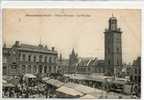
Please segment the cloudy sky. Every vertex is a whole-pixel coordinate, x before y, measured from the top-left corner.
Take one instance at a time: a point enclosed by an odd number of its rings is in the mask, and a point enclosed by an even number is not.
[[[4,12],[3,21],[3,41],[7,43],[7,45],[11,45],[17,40],[23,42],[21,43],[26,43],[30,44],[37,45],[40,43],[40,39],[43,45],[47,45],[50,49],[53,45],[57,49],[58,53],[62,53],[64,58],[68,58],[69,55],[72,50],[72,48],[75,48],[75,50],[81,58],[82,57],[97,57],[100,59],[104,59],[104,31],[108,26],[108,20],[112,15],[113,14],[118,20],[118,25],[122,30],[122,42],[123,58],[123,62],[130,62],[137,57],[141,55],[140,51],[141,43],[141,14],[140,10],[134,9],[136,10],[129,10],[125,9],[121,10],[117,9],[113,10],[109,9],[108,10],[104,9],[4,9],[3,14]]]

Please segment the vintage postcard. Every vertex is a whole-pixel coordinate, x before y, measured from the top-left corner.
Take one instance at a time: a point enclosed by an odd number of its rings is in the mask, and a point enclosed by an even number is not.
[[[2,97],[5,98],[69,98],[92,99],[139,99],[141,96],[141,9],[71,9],[48,9],[31,8],[25,9],[17,9],[15,8],[11,9],[5,8],[3,11],[3,36],[2,59]]]

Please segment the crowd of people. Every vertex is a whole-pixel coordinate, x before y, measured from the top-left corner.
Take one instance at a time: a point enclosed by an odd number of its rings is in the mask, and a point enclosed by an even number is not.
[[[3,98],[50,98],[54,96],[55,95],[52,95],[49,87],[47,87],[47,84],[43,83],[42,80],[35,78],[37,79],[32,79],[24,80],[23,77],[19,76],[21,77],[18,77],[19,80],[17,84],[12,86],[6,85],[3,86],[3,95],[2,93]],[[15,81],[14,79],[13,81]]]
[[[16,85],[10,86],[3,86],[3,95],[2,93],[3,98],[56,98],[57,96],[55,92],[56,88],[53,88],[53,86],[47,84],[41,79],[43,78],[40,78],[36,77],[35,79],[31,79],[31,78],[27,80],[24,79],[23,76],[21,76],[16,79],[18,79],[18,83]],[[54,79],[59,80],[64,83],[71,82],[79,84],[88,85],[86,86],[91,86],[94,88],[98,86],[96,85],[98,85],[99,88],[101,86],[99,85],[97,84],[93,87],[91,83],[90,85],[91,81],[90,83],[84,82],[81,81],[68,78],[61,75],[50,75],[47,77]],[[107,88],[106,90],[108,90]]]

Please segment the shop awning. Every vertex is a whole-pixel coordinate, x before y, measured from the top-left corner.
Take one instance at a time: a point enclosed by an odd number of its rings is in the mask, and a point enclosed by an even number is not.
[[[58,80],[52,79],[47,80],[45,81],[46,83],[51,85],[57,87],[57,88],[63,85],[64,85],[64,83]]]
[[[58,92],[72,96],[80,96],[84,95],[84,94],[74,89],[63,86],[55,90]]]
[[[6,83],[6,84],[1,85],[4,87],[16,87],[14,85],[10,83]]]
[[[6,84],[8,82],[6,80],[2,80],[2,84]]]
[[[107,93],[106,92],[102,90],[96,89],[96,91],[86,94],[92,96],[96,99],[98,99],[102,98],[103,95]]]
[[[66,83],[64,86],[75,89],[76,90],[86,94],[86,93],[95,92],[96,90],[97,89],[93,88],[80,84],[73,83],[69,82],[70,83]]]
[[[117,80],[113,80],[115,81],[112,81],[112,83],[117,84],[123,85],[127,83],[126,81]]]
[[[44,81],[46,81],[50,79],[49,77],[45,77],[41,79]]]
[[[24,77],[27,78],[35,78],[37,77],[32,74],[25,74]]]

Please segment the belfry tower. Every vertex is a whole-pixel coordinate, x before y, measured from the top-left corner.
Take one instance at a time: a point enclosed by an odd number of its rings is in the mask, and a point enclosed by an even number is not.
[[[114,76],[118,76],[119,73],[121,69],[122,63],[122,48],[121,35],[122,33],[120,28],[118,28],[117,22],[117,18],[113,16],[109,18],[109,24],[107,30],[106,28],[104,33],[105,35],[105,59],[106,71],[105,69],[106,75]]]

